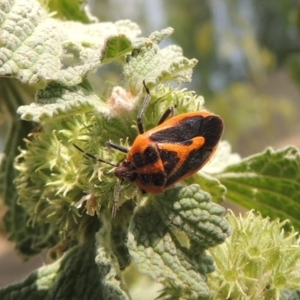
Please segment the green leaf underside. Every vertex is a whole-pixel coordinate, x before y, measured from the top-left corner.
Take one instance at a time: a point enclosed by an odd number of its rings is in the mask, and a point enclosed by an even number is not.
[[[210,201],[210,195],[200,190],[199,185],[192,185],[185,188],[176,188],[168,190],[162,195],[148,199],[147,203],[138,210],[134,216],[130,230],[131,234],[129,235],[128,246],[130,253],[136,262],[138,268],[141,272],[149,275],[155,280],[159,282],[165,282],[170,279],[177,287],[180,287],[182,293],[190,299],[200,299],[208,296],[208,290],[205,282],[206,274],[214,270],[213,263],[210,257],[204,251],[209,247],[223,242],[230,232],[228,225],[223,217],[224,209],[216,204]]]
[[[62,21],[48,17],[46,11],[43,10],[38,2],[33,0],[23,1],[19,0],[11,1],[0,0],[0,38],[2,45],[0,52],[0,76],[4,76],[15,77],[23,83],[34,84],[41,80],[50,81],[55,81],[63,85],[68,86],[79,84],[87,73],[93,70],[100,65],[103,58],[107,60],[112,56],[123,55],[127,46],[127,51],[130,51],[130,41],[134,39],[141,32],[135,23],[128,21],[119,21],[115,23],[105,23],[85,24],[69,21]],[[119,36],[121,40],[120,43],[123,47],[114,47],[115,52],[111,50],[110,42],[113,38],[115,41]],[[106,53],[105,49],[109,49],[110,51]],[[120,49],[121,53],[116,53]],[[124,44],[124,40],[128,41]]]
[[[276,151],[269,149],[262,153],[250,157],[237,164],[228,167],[221,173],[216,176],[227,189],[227,198],[250,209],[253,208],[260,211],[265,216],[269,216],[273,218],[279,217],[283,220],[290,219],[292,225],[300,229],[300,223],[299,219],[300,211],[300,159],[299,150],[293,147],[289,147],[284,149]]]

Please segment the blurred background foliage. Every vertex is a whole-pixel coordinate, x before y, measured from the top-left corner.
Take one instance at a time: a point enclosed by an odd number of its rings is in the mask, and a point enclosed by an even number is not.
[[[299,91],[300,79],[300,45],[299,40],[300,18],[300,2],[291,0],[201,0],[179,1],[167,0],[163,1],[157,0],[127,0],[125,6],[123,0],[91,0],[90,4],[91,12],[98,17],[100,21],[115,21],[119,19],[128,18],[136,22],[141,26],[144,35],[148,35],[153,31],[169,26],[173,27],[175,31],[170,42],[180,45],[183,49],[185,56],[189,58],[197,58],[199,62],[194,71],[193,82],[186,87],[194,90],[205,98],[207,108],[223,117],[226,125],[224,137],[232,144],[233,151],[245,156],[259,152],[268,146],[278,148],[290,144],[300,146],[300,95]],[[116,74],[110,76],[120,76]]]

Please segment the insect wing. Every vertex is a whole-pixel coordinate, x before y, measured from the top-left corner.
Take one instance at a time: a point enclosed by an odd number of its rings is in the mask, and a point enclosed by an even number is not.
[[[148,137],[153,141],[157,141],[158,150],[168,178],[165,187],[167,187],[177,182],[190,176],[203,167],[215,151],[223,131],[223,122],[221,118],[206,112],[202,114],[198,112],[186,114],[175,117],[164,123],[164,128],[152,134]],[[169,122],[171,120],[170,124],[165,124]]]
[[[170,119],[158,126],[146,132],[145,134],[151,141],[161,143],[182,143],[186,141],[190,140],[198,136],[203,136],[207,141],[210,140],[214,144],[218,142],[222,134],[223,130],[223,122],[221,118],[208,112],[195,112],[193,113],[188,113],[177,116]]]

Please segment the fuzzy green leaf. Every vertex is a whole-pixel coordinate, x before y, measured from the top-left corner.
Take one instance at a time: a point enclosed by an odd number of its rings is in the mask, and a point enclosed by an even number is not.
[[[6,76],[15,77],[23,83],[33,84],[42,80],[47,81],[54,81],[67,86],[79,84],[89,71],[93,70],[101,64],[101,60],[106,56],[107,39],[120,37],[122,41],[125,35],[128,40],[133,40],[140,32],[139,28],[133,23],[129,21],[119,21],[115,23],[106,23],[84,24],[68,21],[63,22],[48,16],[46,11],[42,8],[38,2],[34,0],[0,0],[0,38],[2,46],[0,50],[0,76]],[[121,55],[125,54],[123,49]],[[114,56],[118,56],[115,52]]]
[[[38,123],[42,121],[44,122],[51,119],[66,117],[73,114],[79,113],[83,113],[94,110],[102,113],[107,111],[107,107],[91,89],[85,81],[81,84],[76,86],[66,87],[56,83],[51,83],[44,89],[39,90],[36,97],[38,103],[33,103],[29,105],[21,106],[18,108],[17,113],[21,115],[21,119],[28,121],[33,121]]]
[[[102,287],[101,290],[102,299],[130,300],[129,295],[125,292],[126,288],[124,284],[117,275],[117,274],[111,263],[111,259],[109,254],[106,250],[101,243],[101,239],[98,238],[96,246],[97,250],[97,254],[95,260],[99,270],[99,276],[96,277],[98,282],[101,282]],[[90,275],[93,276],[93,274]]]
[[[199,185],[195,184],[186,187],[180,187],[171,189],[166,192],[165,193],[155,197],[154,204],[159,214],[166,224],[170,225],[177,230],[183,230],[186,234],[189,240],[199,245],[203,250],[214,246],[224,241],[230,232],[228,225],[224,218],[225,209],[224,208],[211,201],[211,195],[205,191],[201,190]]]
[[[167,283],[169,280],[179,288],[182,294],[189,299],[201,299],[208,296],[208,290],[205,282],[206,274],[213,271],[212,259],[205,253],[205,249],[223,242],[230,232],[228,225],[222,216],[225,209],[210,201],[210,197],[208,193],[201,191],[199,185],[192,185],[184,188],[174,188],[167,191],[162,195],[150,198],[145,205],[141,207],[135,214],[131,225],[128,246],[130,252],[137,264],[138,269],[143,273],[150,275],[155,281]]]
[[[128,59],[129,63],[124,66],[124,77],[128,82],[130,91],[135,94],[140,90],[143,80],[146,79],[147,86],[151,86],[168,81],[187,82],[191,80],[192,70],[198,61],[195,58],[190,60],[184,57],[182,53],[182,49],[178,46],[172,45],[160,50],[156,42],[160,42],[164,38],[170,35],[174,31],[170,27],[160,32],[153,33],[149,38],[144,40],[144,45],[136,49]]]
[[[290,290],[286,289],[281,292],[281,296],[280,294],[282,300],[300,300],[300,289],[294,290]]]
[[[120,282],[116,279],[113,271],[102,255],[102,253],[98,253],[95,261],[95,242],[92,238],[90,241],[80,246],[75,247],[63,256],[60,260],[50,265],[42,267],[33,273],[21,283],[15,284],[0,290],[0,298],[3,300],[43,299],[52,300],[62,299],[63,300],[71,299],[75,300],[88,299],[129,299],[127,295],[120,289]]]
[[[241,161],[240,163],[229,166],[223,172],[215,175],[227,189],[227,198],[250,209],[253,208],[259,211],[265,216],[269,216],[273,218],[279,217],[283,220],[290,219],[292,225],[300,229],[300,223],[299,219],[300,211],[300,156],[299,149],[293,147],[289,147],[281,150],[275,151],[270,148],[260,154],[254,155]]]
[[[225,199],[226,194],[227,190],[225,186],[216,178],[212,176],[211,175],[201,171],[196,175],[186,180],[188,182],[192,183],[196,183],[200,185],[204,191],[208,192],[211,196],[214,202],[218,203],[222,203]]]
[[[131,42],[126,36],[118,35],[120,36],[109,38],[107,41],[105,46],[102,51],[101,58],[102,56],[102,62],[104,63],[108,63],[117,58],[124,55],[129,52],[132,48]]]
[[[55,17],[57,18],[71,20],[75,20],[87,23],[89,20],[88,16],[85,13],[83,8],[87,1],[81,0],[49,0],[47,5],[51,11],[55,12]]]

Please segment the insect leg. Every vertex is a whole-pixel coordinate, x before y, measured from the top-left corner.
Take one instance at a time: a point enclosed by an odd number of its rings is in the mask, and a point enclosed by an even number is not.
[[[151,98],[150,92],[147,86],[146,85],[145,80],[143,80],[143,84],[147,94],[145,99],[141,110],[137,118],[137,124],[140,135],[144,133],[144,128],[142,122],[142,118],[149,103]]]
[[[158,123],[158,125],[162,124],[171,114],[173,117],[174,113],[174,105],[173,107],[169,107],[164,113],[161,117]]]
[[[126,148],[120,145],[115,143],[110,140],[106,142],[107,147],[109,147],[117,150],[124,153],[128,153],[129,150]]]

